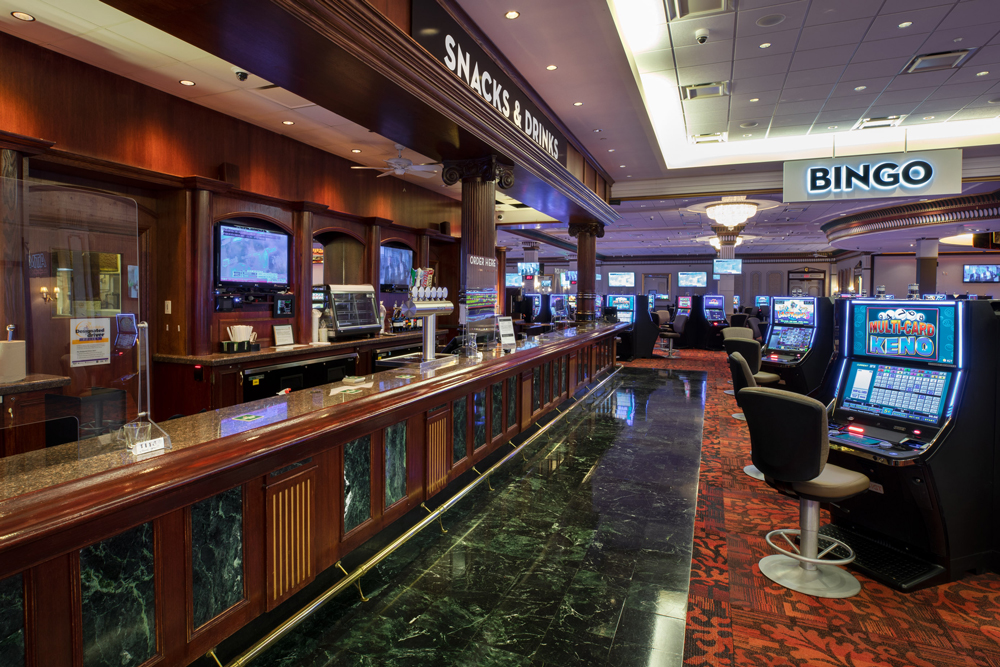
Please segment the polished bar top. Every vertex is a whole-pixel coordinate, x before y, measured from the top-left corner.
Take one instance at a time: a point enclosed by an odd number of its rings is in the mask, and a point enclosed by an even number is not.
[[[156,362],[211,366],[221,366],[233,364],[246,363],[314,353],[327,352],[335,353],[359,347],[394,347],[402,345],[419,345],[422,341],[422,332],[418,331],[391,335],[381,334],[373,338],[359,338],[333,342],[326,344],[302,344],[279,347],[268,347],[256,352],[234,353],[215,353],[204,355],[188,355],[154,354],[152,359]],[[438,336],[445,332],[439,331]]]
[[[0,383],[0,396],[5,396],[22,393],[56,388],[69,385],[71,382],[71,378],[64,376],[41,374],[31,374],[26,376],[24,380],[8,383]]]
[[[329,418],[346,410],[331,410],[347,405],[365,410],[351,410],[351,418],[360,422],[392,407],[393,402],[385,399],[412,400],[468,381],[476,371],[546,353],[546,348],[557,348],[561,344],[572,345],[577,338],[599,338],[629,325],[623,324],[586,323],[519,342],[516,351],[509,353],[492,350],[480,353],[482,359],[458,358],[426,370],[404,367],[364,376],[364,383],[354,385],[340,382],[159,423],[172,440],[172,448],[158,455],[136,457],[110,434],[86,440],[0,459],[0,503],[22,495],[97,475],[109,480],[164,466],[173,455],[180,455],[187,449],[231,436],[251,434],[233,442],[249,442],[268,432],[281,432],[284,439],[290,441],[302,435],[295,427],[304,427],[309,434],[339,426],[338,420]],[[251,449],[247,456],[260,455],[284,444],[266,438],[259,449]],[[376,399],[384,406],[368,408],[366,399]],[[295,418],[305,418],[314,412],[317,420],[307,424]]]

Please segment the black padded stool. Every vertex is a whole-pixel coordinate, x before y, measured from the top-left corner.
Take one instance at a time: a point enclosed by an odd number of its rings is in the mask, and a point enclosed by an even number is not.
[[[687,316],[680,314],[675,317],[672,322],[660,327],[660,338],[668,340],[668,350],[667,359],[673,359],[679,356],[673,346],[675,339],[679,339],[683,333],[686,326]]]
[[[781,554],[764,557],[759,564],[762,573],[776,583],[805,594],[825,598],[845,598],[858,594],[861,585],[855,577],[838,566],[852,562],[855,557],[853,550],[843,542],[818,534],[821,502],[839,502],[864,492],[869,488],[869,480],[865,475],[827,463],[829,450],[827,412],[825,406],[815,399],[782,390],[750,387],[742,390],[739,395],[750,431],[753,464],[764,473],[767,484],[786,494],[800,498],[800,529],[775,529],[766,536],[767,543]],[[843,558],[823,558],[839,546],[849,555]],[[780,536],[791,550],[774,543]],[[798,547],[788,536],[800,536]],[[830,545],[819,551],[820,539]]]
[[[757,385],[746,361],[739,352],[735,352],[728,357],[732,377],[732,381],[736,390],[735,395],[738,407],[742,407],[740,400],[740,390],[750,387],[754,389]],[[764,475],[754,465],[750,464],[743,468],[744,473],[753,478],[760,481],[764,481]],[[745,422],[747,417],[742,413],[734,413],[733,418]]]

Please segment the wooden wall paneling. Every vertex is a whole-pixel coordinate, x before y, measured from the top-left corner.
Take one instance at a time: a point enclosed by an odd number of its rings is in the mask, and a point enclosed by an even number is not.
[[[314,465],[267,485],[265,493],[267,512],[266,546],[267,608],[271,610],[312,581],[316,574],[316,552],[314,535],[316,528],[316,486],[318,466]]]
[[[427,458],[426,454],[427,446],[427,414],[423,412],[408,418],[407,423],[407,500],[405,505],[408,509],[419,503],[425,495],[425,486]]]
[[[312,458],[318,467],[318,477],[316,495],[316,531],[317,571],[322,571],[334,565],[340,558],[341,499],[339,495],[340,485],[336,483],[338,476],[343,474],[340,465],[339,448],[331,448]]]
[[[212,406],[211,368],[203,368],[203,382],[194,381],[195,366],[186,364],[168,364],[154,362],[152,373],[155,378],[152,388],[153,419],[157,421],[165,420],[176,415],[192,415]]]
[[[569,371],[568,390],[570,397],[574,394],[579,384],[578,354],[572,353],[568,355]]]
[[[427,427],[426,444],[426,498],[433,496],[447,485],[451,454],[451,411],[450,406],[444,409],[433,412],[426,420]]]
[[[295,212],[302,209],[308,209],[308,202],[294,202],[290,205],[280,200],[275,200],[268,202],[263,201],[253,193],[230,190],[226,190],[222,193],[218,193],[213,197],[212,218],[214,222],[239,217],[248,217],[262,219],[277,225],[290,233],[294,233],[295,217]],[[326,209],[326,205],[316,205],[322,210]]]
[[[158,216],[156,234],[155,260],[151,265],[156,284],[156,300],[149,309],[157,314],[157,321],[154,351],[161,354],[188,354],[190,349],[190,332],[186,324],[185,314],[189,312],[188,297],[192,275],[188,240],[192,235],[191,227],[192,223],[191,213],[192,199],[190,190],[180,190],[162,194],[158,202]],[[165,301],[171,301],[172,315],[163,314]],[[154,384],[154,393],[163,390]]]
[[[315,236],[316,240],[324,245],[324,284],[363,284],[365,279],[365,268],[366,258],[365,243],[356,239],[353,235],[331,231],[325,231]]]
[[[368,227],[366,241],[365,284],[370,284],[377,287],[379,283],[380,260],[381,244],[381,226],[373,224]]]
[[[597,175],[593,166],[590,162],[585,160],[584,163],[584,173],[583,182],[586,186],[589,189],[596,192],[596,181]]]
[[[160,653],[170,665],[183,662],[190,631],[192,588],[192,575],[189,563],[191,550],[190,526],[186,508],[167,513],[154,521],[154,553],[157,641]]]
[[[571,174],[579,180],[583,182],[584,174],[584,156],[571,145],[566,145],[567,169]]]
[[[532,422],[532,408],[533,410],[532,397],[533,370],[529,370],[520,374],[520,431],[528,428]]]
[[[425,233],[417,233],[417,244],[414,259],[415,267],[423,267],[428,265],[430,260],[430,237]]]
[[[27,341],[29,359],[33,345],[28,314],[25,308],[27,283],[22,247],[28,221],[27,198],[28,185],[22,180],[28,176],[28,157],[21,152],[12,148],[0,146],[0,258],[5,266],[3,283],[0,292],[0,315],[6,323],[15,325],[19,334],[16,338]]]
[[[35,667],[75,664],[76,646],[83,644],[79,618],[80,612],[78,552],[70,552],[44,562],[33,568],[30,573],[32,597],[31,606],[33,612],[26,630],[26,643],[30,645],[35,657]]]
[[[187,354],[201,355],[213,352],[212,347],[211,327],[214,304],[212,297],[212,287],[214,280],[213,254],[214,236],[212,209],[212,191],[198,188],[191,193],[191,224],[189,228],[190,268],[191,272],[189,286],[188,323],[189,348]]]
[[[211,377],[212,399],[211,409],[217,409],[243,403],[243,378],[244,372],[240,366],[226,366],[224,367],[213,367],[207,370]]]
[[[400,30],[408,35],[411,34],[411,5],[410,0],[371,0],[370,3],[374,9],[380,13]]]

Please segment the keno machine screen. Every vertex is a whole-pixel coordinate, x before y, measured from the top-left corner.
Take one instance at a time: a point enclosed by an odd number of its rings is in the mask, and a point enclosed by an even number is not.
[[[853,343],[853,354],[861,356],[946,364],[955,364],[957,351],[956,318],[956,304],[941,304],[916,307],[911,304],[902,305],[890,302],[884,305],[865,303],[854,304],[852,315]]]

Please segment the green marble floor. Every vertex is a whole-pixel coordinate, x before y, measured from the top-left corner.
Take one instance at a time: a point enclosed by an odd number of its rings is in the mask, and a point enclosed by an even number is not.
[[[269,667],[472,665],[679,665],[682,661],[690,559],[697,495],[705,387],[705,373],[626,368],[560,421],[492,479],[493,492],[483,485],[443,517],[447,535],[432,525],[361,581],[371,601],[362,604],[353,591],[343,594],[267,651],[254,665]]]

